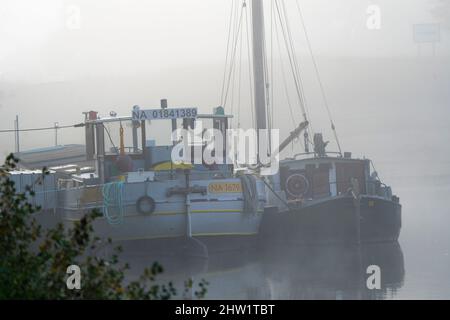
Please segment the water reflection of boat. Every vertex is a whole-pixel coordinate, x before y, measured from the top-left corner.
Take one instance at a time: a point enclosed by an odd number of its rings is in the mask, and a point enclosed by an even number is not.
[[[360,246],[324,246],[285,248],[273,248],[266,252],[264,262],[264,273],[268,280],[272,299],[382,299],[394,297],[397,290],[402,286],[405,272],[403,255],[400,245],[396,243],[373,244]],[[366,269],[373,264],[379,267],[381,272],[381,289],[368,290],[366,282],[369,276]]]
[[[154,253],[148,250],[148,241],[133,242],[133,247],[127,247],[121,255],[121,261],[129,263],[131,268],[125,277],[127,281],[138,280],[143,271],[157,261],[165,271],[157,277],[157,283],[162,285],[171,282],[177,290],[175,298],[190,299],[195,298],[196,284],[203,280],[208,282],[206,299],[231,299],[235,300],[262,299],[270,298],[269,288],[264,278],[263,267],[260,263],[258,254],[251,250],[220,251],[211,250],[207,258],[199,257],[196,247],[190,253],[179,246],[168,248],[166,252],[159,250]],[[192,290],[184,291],[184,286],[186,280],[192,280],[194,284]],[[125,245],[132,245],[128,241]]]
[[[398,289],[402,287],[405,273],[403,255],[400,245],[396,242],[358,246],[348,246],[280,247],[276,246],[268,247],[263,251],[231,251],[211,253],[207,259],[201,258],[188,252],[169,251],[165,253],[159,251],[157,255],[149,252],[145,244],[124,250],[123,260],[131,264],[132,268],[127,277],[130,280],[136,280],[143,270],[155,261],[164,266],[164,272],[160,278],[160,284],[172,281],[177,288],[182,288],[185,280],[192,279],[196,284],[203,279],[209,282],[207,298],[212,299],[328,299],[388,299],[394,297]],[[366,285],[367,268],[371,265],[378,265],[381,271],[381,290],[369,290]]]

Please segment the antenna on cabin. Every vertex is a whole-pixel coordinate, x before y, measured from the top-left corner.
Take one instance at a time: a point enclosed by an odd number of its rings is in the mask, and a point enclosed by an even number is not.
[[[14,124],[15,132],[15,148],[16,153],[18,153],[20,152],[20,148],[19,131],[19,117],[17,114],[16,117]]]

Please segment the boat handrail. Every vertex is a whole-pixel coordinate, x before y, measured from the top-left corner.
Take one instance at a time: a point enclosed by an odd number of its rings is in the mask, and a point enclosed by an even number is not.
[[[92,120],[87,120],[86,119],[85,124],[101,124],[117,122],[136,121],[132,116],[116,116],[114,117],[105,117]],[[234,117],[233,115],[213,114],[198,114],[197,113],[196,118],[203,119],[211,119],[222,118],[226,118],[230,119]],[[172,120],[169,118],[165,120]]]
[[[99,184],[86,184],[82,179],[71,178],[73,179],[59,179],[58,182],[57,191],[66,190],[68,189],[73,190],[91,188],[102,188],[109,183]],[[231,178],[236,179],[240,179],[230,174],[227,174],[219,170],[216,171],[199,171],[191,172],[191,176],[195,181],[196,179],[203,180],[214,180],[229,179]],[[155,182],[159,182],[167,180],[176,180],[174,179],[169,179],[170,176],[175,177],[175,169],[173,172],[169,171],[155,171]],[[62,187],[62,184],[74,182],[74,187]],[[148,181],[139,181],[137,182],[128,182],[131,183],[144,183]],[[114,180],[110,182],[118,181],[119,180]]]
[[[130,155],[137,154],[141,154],[143,149],[132,146],[125,146],[124,149],[127,154],[132,154]],[[112,147],[111,146],[110,151],[114,150],[114,152],[106,153],[107,155],[112,154],[110,155],[115,155],[119,154],[120,150],[120,148],[118,147]]]
[[[335,185],[340,184],[350,184],[350,180],[338,180],[336,181],[332,181],[325,183],[315,184],[316,189],[317,188],[321,188],[327,186]],[[380,188],[381,186],[380,191],[383,190],[387,190],[391,187],[387,185],[380,181],[366,181],[366,183],[370,185],[374,185],[379,184]],[[383,192],[376,192],[376,189],[371,192],[370,191],[367,187],[364,194],[367,195],[376,195],[384,197],[386,197],[386,195],[385,191]],[[331,195],[331,190],[327,192]],[[347,189],[346,192],[348,191]]]
[[[296,160],[298,157],[303,156],[307,156],[309,155],[314,156],[317,154],[314,152],[305,152],[301,153],[299,153],[295,154],[293,157],[285,158],[288,160]],[[332,151],[330,152],[326,152],[327,156],[329,154],[337,155],[341,156],[338,158],[342,158],[341,153],[336,151]]]

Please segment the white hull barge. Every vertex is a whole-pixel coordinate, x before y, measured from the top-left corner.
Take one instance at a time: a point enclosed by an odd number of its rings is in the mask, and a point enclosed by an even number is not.
[[[246,245],[253,242],[241,238],[256,238],[264,210],[266,193],[264,183],[252,175],[235,176],[233,164],[195,164],[195,161],[178,164],[172,160],[172,150],[176,144],[157,146],[153,140],[147,140],[146,129],[150,122],[145,118],[136,120],[135,116],[156,114],[157,120],[172,120],[172,132],[178,128],[177,120],[189,111],[190,118],[181,118],[183,129],[194,128],[198,119],[210,119],[214,128],[225,133],[228,127],[228,116],[224,115],[222,108],[217,108],[213,115],[198,115],[196,109],[168,109],[166,101],[162,100],[161,108],[139,113],[133,109],[133,117],[125,117],[99,118],[96,112],[87,112],[85,122],[87,159],[94,159],[96,163],[96,173],[75,175],[58,182],[58,212],[66,225],[71,226],[75,221],[79,221],[85,214],[95,209],[104,214],[94,222],[95,235],[103,239],[110,239],[114,241],[151,240],[189,240],[193,238],[212,239],[217,242],[223,239],[237,238],[239,244]],[[119,148],[112,147],[109,153],[105,151],[105,135],[112,141],[108,126],[115,122],[120,123],[120,140]],[[125,148],[123,122],[132,122],[133,147]]]
[[[65,222],[70,224],[75,221],[79,221],[86,213],[96,209],[104,214],[94,222],[96,235],[103,238],[110,238],[114,241],[121,241],[151,239],[161,239],[187,236],[187,217],[185,196],[179,194],[168,197],[167,192],[172,188],[179,188],[185,183],[185,179],[182,175],[181,178],[160,182],[125,183],[122,187],[122,204],[106,204],[102,192],[105,186],[94,186],[82,187],[66,190],[63,202],[64,206],[59,209]],[[241,179],[229,179],[225,180],[193,180],[191,184],[204,189],[205,193],[195,193],[190,196],[190,237],[252,236],[257,235],[264,205],[264,186],[258,183],[259,194],[258,207],[254,212],[244,212],[243,192],[223,193],[211,193],[207,188],[212,185],[241,185]],[[149,204],[148,199],[153,199],[154,205]]]

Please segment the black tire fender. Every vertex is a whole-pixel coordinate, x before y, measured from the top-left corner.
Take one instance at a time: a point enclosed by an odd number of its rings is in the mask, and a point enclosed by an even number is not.
[[[156,205],[155,200],[151,197],[147,196],[143,196],[138,199],[136,203],[136,209],[138,213],[143,214],[150,214],[154,212],[155,210]]]

